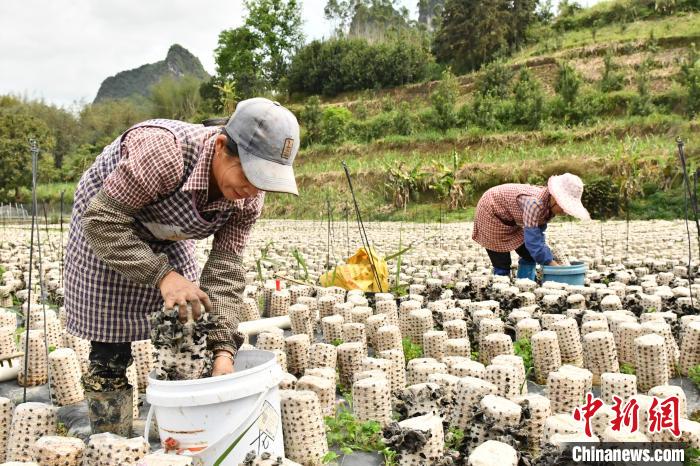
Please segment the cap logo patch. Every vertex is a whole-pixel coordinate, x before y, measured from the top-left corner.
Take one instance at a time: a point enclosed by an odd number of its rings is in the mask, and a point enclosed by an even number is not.
[[[287,159],[291,156],[294,142],[295,141],[291,138],[286,138],[284,142],[284,144],[281,156],[283,159]]]

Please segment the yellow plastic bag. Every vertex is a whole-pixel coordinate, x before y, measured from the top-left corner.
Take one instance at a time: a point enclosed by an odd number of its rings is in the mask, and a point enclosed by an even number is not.
[[[325,287],[336,286],[349,290],[357,289],[368,292],[387,292],[389,289],[388,274],[388,267],[385,260],[378,257],[374,251],[371,251],[371,257],[375,267],[379,280],[379,287],[377,284],[371,265],[369,256],[364,248],[360,248],[352,257],[348,258],[345,265],[338,266],[333,270],[321,276],[319,279],[320,284]]]

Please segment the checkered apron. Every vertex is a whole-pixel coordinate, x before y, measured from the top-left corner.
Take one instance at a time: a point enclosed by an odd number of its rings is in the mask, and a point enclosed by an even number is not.
[[[515,250],[524,243],[523,220],[523,210],[517,201],[518,195],[525,195],[535,197],[542,201],[544,205],[548,205],[549,199],[549,194],[546,188],[523,184],[503,184],[492,188],[486,191],[478,202],[476,209],[472,239],[487,249],[498,252],[507,252]],[[538,225],[545,225],[551,217],[549,209],[545,209],[540,213]]]
[[[65,258],[65,302],[68,332],[91,341],[112,342],[128,342],[149,338],[148,314],[162,307],[162,298],[159,290],[150,286],[133,283],[109,267],[94,255],[82,231],[81,217],[91,200],[100,190],[106,177],[114,170],[121,157],[121,143],[125,135],[134,128],[146,126],[164,128],[173,134],[182,151],[184,162],[184,173],[179,185],[175,191],[140,210],[135,217],[136,234],[156,253],[164,253],[176,271],[192,281],[198,280],[199,270],[195,255],[195,239],[206,239],[224,225],[232,214],[231,210],[217,212],[210,221],[202,219],[195,205],[195,193],[182,191],[182,187],[194,168],[204,149],[204,142],[219,130],[171,120],[151,120],[132,127],[107,147],[81,178],[76,191]]]

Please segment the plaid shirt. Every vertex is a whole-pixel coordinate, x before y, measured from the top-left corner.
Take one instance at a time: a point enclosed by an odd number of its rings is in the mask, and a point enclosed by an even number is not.
[[[523,184],[504,184],[492,188],[486,191],[477,204],[472,239],[487,249],[498,252],[507,252],[512,251],[524,244],[524,235],[523,228],[537,227],[546,224],[552,217],[549,207],[549,193],[547,188]]]
[[[175,190],[182,181],[184,167],[183,154],[173,134],[166,129],[147,126],[136,128],[126,134],[121,143],[122,158],[114,171],[105,179],[103,189],[107,195],[125,205],[139,209],[154,202]],[[202,155],[197,162],[191,174],[182,186],[182,191],[193,193],[198,212],[206,217],[208,213],[233,209],[236,213],[230,219],[223,228],[216,232],[213,248],[242,254],[256,219],[260,216],[264,203],[264,191],[251,198],[232,201],[222,198],[208,203],[208,189],[211,164],[217,132],[207,138]]]

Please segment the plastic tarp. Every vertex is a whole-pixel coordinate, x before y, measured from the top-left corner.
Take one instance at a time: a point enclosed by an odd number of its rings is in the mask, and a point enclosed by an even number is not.
[[[368,292],[387,292],[389,289],[388,277],[389,275],[387,263],[384,259],[377,256],[376,252],[371,249],[371,259],[374,264],[379,280],[379,287],[375,278],[370,260],[370,256],[364,248],[360,248],[354,255],[347,259],[346,264],[338,266],[334,269],[321,276],[319,280],[321,285],[325,287],[336,286],[349,290],[357,289]]]

